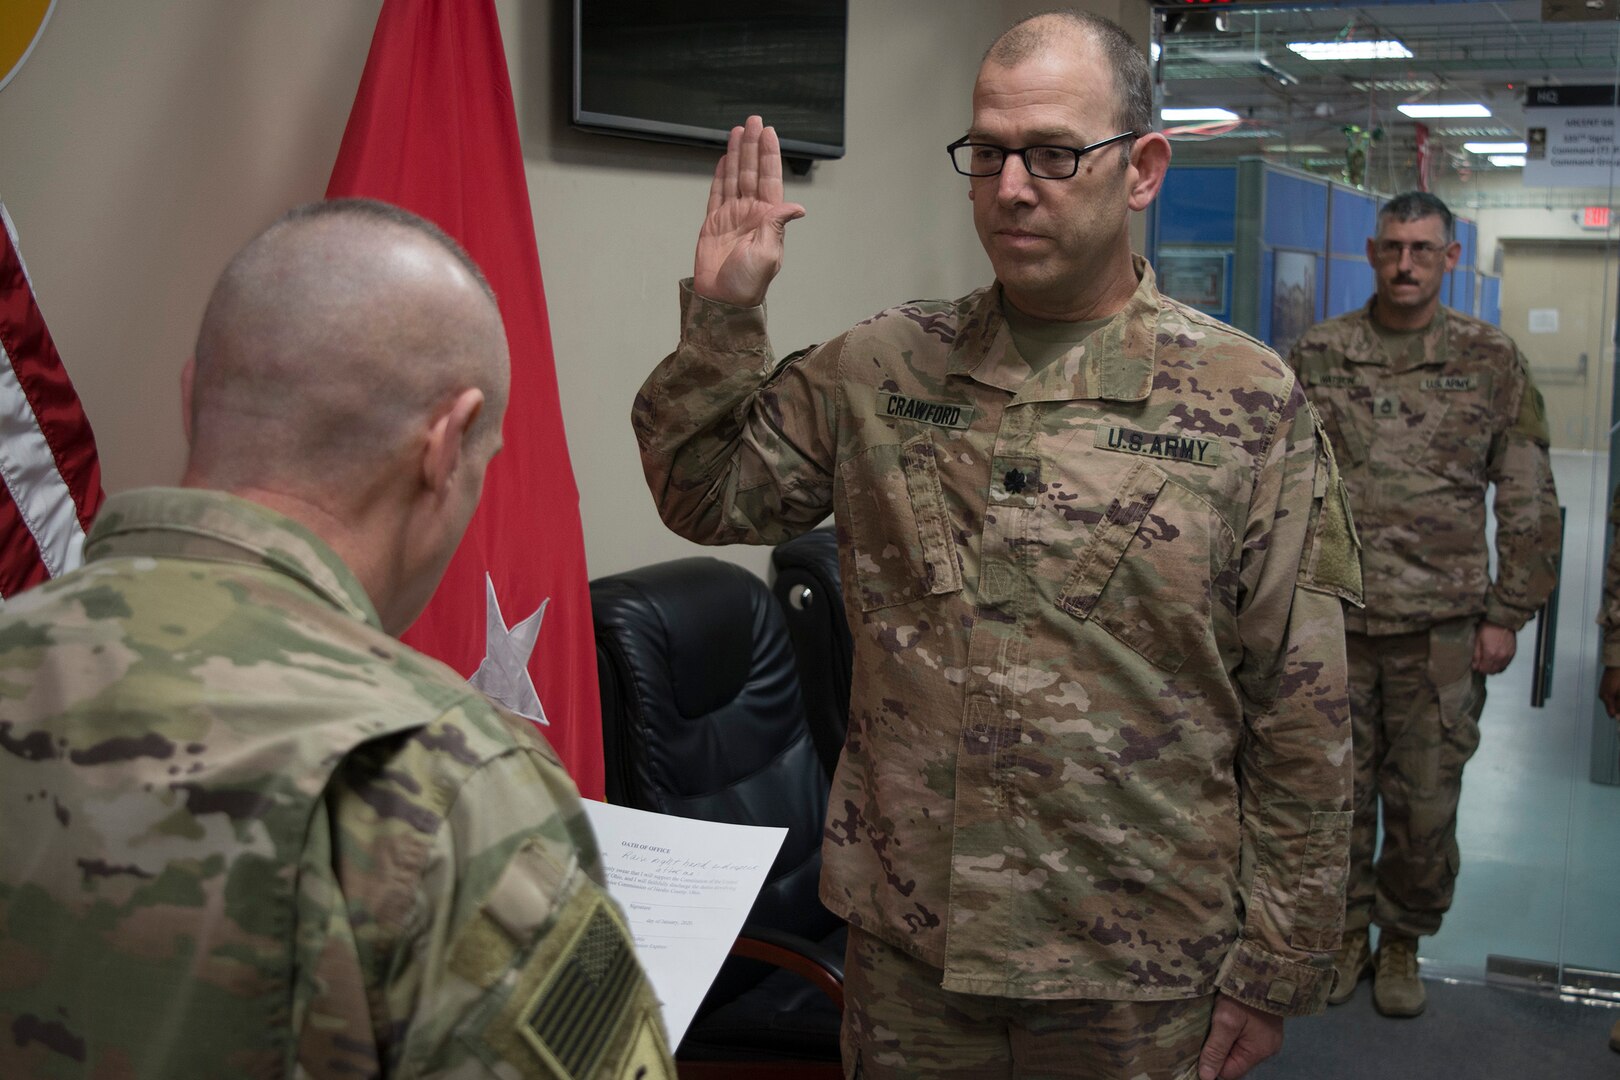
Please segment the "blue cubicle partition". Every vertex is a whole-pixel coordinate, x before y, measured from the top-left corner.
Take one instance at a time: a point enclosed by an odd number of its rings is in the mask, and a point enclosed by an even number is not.
[[[1253,158],[1232,164],[1171,167],[1149,223],[1149,252],[1164,291],[1230,323],[1285,352],[1303,329],[1316,321],[1365,306],[1374,291],[1374,273],[1367,260],[1366,242],[1376,231],[1377,209],[1388,197]],[[1443,283],[1441,301],[1459,310],[1497,321],[1500,283],[1476,271],[1478,230],[1475,222],[1457,218],[1457,237],[1464,248],[1457,268]]]
[[[1233,259],[1236,227],[1237,166],[1184,166],[1170,170],[1149,220],[1151,257],[1161,290],[1223,321],[1232,322]]]
[[[1495,326],[1500,326],[1501,318],[1500,306],[1501,286],[1501,278],[1481,272],[1478,276],[1478,306],[1477,317]]]

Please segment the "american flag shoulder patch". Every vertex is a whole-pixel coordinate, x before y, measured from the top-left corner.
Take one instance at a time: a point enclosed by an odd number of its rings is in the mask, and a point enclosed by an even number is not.
[[[557,962],[519,1014],[520,1034],[560,1076],[589,1077],[598,1076],[608,1054],[620,1055],[638,1022],[637,1006],[645,982],[628,932],[605,898],[598,895],[589,914],[576,925],[572,937],[561,950]]]

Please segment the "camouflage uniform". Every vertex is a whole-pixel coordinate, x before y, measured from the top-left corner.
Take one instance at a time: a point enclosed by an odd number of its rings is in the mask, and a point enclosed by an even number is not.
[[[1601,664],[1603,668],[1620,667],[1620,487],[1614,493],[1609,514],[1610,550],[1604,573],[1602,601],[1598,622],[1602,630]]]
[[[1356,593],[1356,560],[1331,461],[1291,373],[1262,345],[1158,294],[1151,269],[1138,260],[1139,287],[1123,312],[1035,375],[1013,347],[996,286],[954,301],[906,303],[777,365],[758,309],[731,308],[683,290],[683,340],[639,390],[632,417],[649,483],[666,523],[693,541],[778,543],[836,514],[844,596],[855,643],[850,729],[832,787],[821,897],[834,912],[939,970],[946,991],[1015,998],[1186,999],[1219,990],[1264,1010],[1290,1015],[1318,1010],[1332,981],[1326,954],[1338,945],[1349,816],[1349,739],[1339,594]]]
[[[1334,442],[1361,540],[1366,607],[1345,617],[1356,750],[1356,812],[1346,928],[1377,925],[1412,937],[1435,933],[1450,903],[1459,860],[1454,830],[1463,766],[1477,747],[1485,677],[1472,669],[1473,639],[1480,618],[1516,631],[1531,618],[1556,584],[1560,529],[1543,402],[1514,343],[1496,327],[1442,307],[1412,353],[1394,357],[1371,326],[1371,306],[1314,326],[1300,339],[1289,358]],[[1488,484],[1496,484],[1497,581],[1489,580],[1484,496]],[[1380,801],[1383,805],[1384,844],[1374,868]]]
[[[618,914],[600,886],[600,862],[576,792],[552,751],[526,721],[491,705],[451,671],[386,636],[359,581],[314,534],[257,505],[215,492],[155,489],[108,501],[87,542],[84,569],[9,601],[0,620],[0,1028],[0,1077],[444,1077],[673,1076],[660,1019]]]

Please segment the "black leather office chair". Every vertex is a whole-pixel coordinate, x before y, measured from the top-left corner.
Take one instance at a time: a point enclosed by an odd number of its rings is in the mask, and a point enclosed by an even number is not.
[[[739,566],[701,556],[658,564],[591,582],[602,702],[608,801],[685,818],[787,827],[788,834],[740,938],[677,1051],[683,1075],[767,1075],[758,1065],[704,1070],[698,1062],[838,1062],[844,925],[821,905],[817,893],[828,782],[806,724],[794,654],[780,609],[763,582]],[[836,1064],[823,1064],[821,1075],[838,1075]],[[792,967],[776,969],[749,956]]]
[[[847,731],[851,678],[852,641],[843,606],[835,529],[826,525],[777,546],[771,554],[775,574],[772,590],[783,609],[798,662],[812,738],[829,777],[833,774]]]

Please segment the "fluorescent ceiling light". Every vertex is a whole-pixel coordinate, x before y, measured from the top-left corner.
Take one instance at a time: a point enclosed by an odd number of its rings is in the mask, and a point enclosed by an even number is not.
[[[1304,154],[1317,154],[1326,153],[1328,148],[1319,144],[1297,144],[1291,146],[1281,143],[1274,143],[1266,146],[1265,151],[1275,153],[1285,153],[1290,152]]]
[[[1236,113],[1222,108],[1164,108],[1161,113],[1162,119],[1167,122],[1222,121],[1236,121],[1240,119]]]
[[[1411,58],[1414,54],[1397,40],[1293,42],[1287,44],[1287,48],[1308,60],[1317,61],[1334,61]]]
[[[1459,103],[1457,104],[1402,104],[1397,106],[1397,110],[1406,116],[1417,119],[1471,117],[1490,117],[1493,113],[1482,103]]]
[[[1527,143],[1521,142],[1468,142],[1464,143],[1464,149],[1470,153],[1486,155],[1522,155],[1527,153]]]
[[[1526,163],[1526,157],[1522,155],[1491,155],[1488,159],[1494,167],[1524,167]]]

